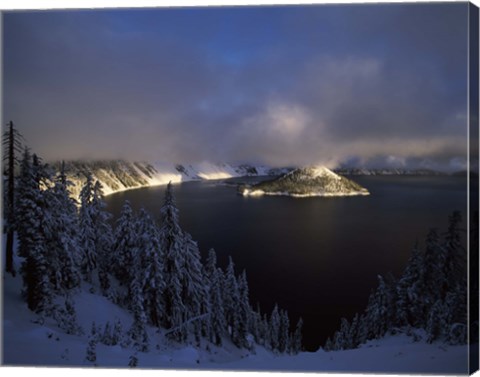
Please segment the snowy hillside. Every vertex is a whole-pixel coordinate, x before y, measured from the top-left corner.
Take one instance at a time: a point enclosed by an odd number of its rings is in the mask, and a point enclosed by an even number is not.
[[[157,162],[153,163],[143,162],[130,162],[119,160],[79,161],[67,161],[64,166],[68,179],[72,181],[73,185],[70,189],[74,197],[78,196],[88,174],[92,175],[94,181],[101,181],[105,195],[136,188],[168,184],[170,182],[175,183],[194,180],[211,180],[245,176],[279,175],[291,170],[287,168],[277,168],[273,169],[265,166],[244,164],[234,165],[223,163],[214,163],[204,162],[186,165]],[[60,171],[60,162],[51,164],[56,171]]]
[[[3,361],[5,365],[89,366],[112,367],[127,367],[132,356],[136,355],[139,368],[155,368],[166,369],[173,368],[198,369],[295,371],[352,372],[447,374],[467,374],[467,346],[449,346],[439,343],[427,344],[423,341],[413,342],[412,338],[402,335],[389,336],[383,339],[370,341],[359,349],[343,351],[324,352],[322,349],[314,353],[305,352],[294,356],[278,356],[258,345],[254,351],[240,350],[232,345],[225,344],[221,349],[209,345],[210,350],[186,346],[169,345],[153,328],[149,328],[150,338],[156,340],[156,346],[146,353],[138,352],[116,345],[98,344],[96,350],[97,361],[93,363],[86,360],[86,352],[88,345],[88,335],[66,335],[50,318],[43,324],[35,323],[38,317],[28,309],[20,296],[21,279],[7,276],[4,279],[4,320],[3,324],[4,344]],[[131,324],[132,318],[128,312],[112,303],[104,297],[89,293],[85,290],[75,296],[78,322],[88,333],[92,322],[103,329],[108,321],[118,320],[125,330]]]
[[[271,195],[281,195],[299,197],[322,196],[345,196],[366,195],[370,194],[367,190],[356,183],[342,176],[338,175],[325,167],[321,166],[319,167],[313,167],[299,168],[285,174],[273,180],[262,182],[251,187],[246,187],[242,189],[242,194],[246,196]]]

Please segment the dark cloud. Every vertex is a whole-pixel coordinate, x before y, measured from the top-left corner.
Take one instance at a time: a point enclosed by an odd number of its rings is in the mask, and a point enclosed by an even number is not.
[[[290,165],[322,162],[332,165],[347,161],[396,165],[457,167],[465,162],[467,69],[467,3],[430,4],[348,5],[274,7],[166,9],[161,10],[38,12],[4,13],[4,107],[6,120],[13,119],[36,151],[48,159],[69,158],[127,158],[181,162],[205,160],[262,162],[274,165]]]

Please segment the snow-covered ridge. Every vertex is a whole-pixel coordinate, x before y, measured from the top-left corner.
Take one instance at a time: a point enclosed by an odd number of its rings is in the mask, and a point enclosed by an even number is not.
[[[241,189],[241,193],[245,196],[260,196],[264,195],[281,196],[290,196],[299,198],[316,196],[331,197],[369,195],[369,191],[356,183],[346,178],[336,174],[324,166],[312,166],[314,167],[299,168],[285,174],[273,180],[259,183],[250,187],[245,187]]]
[[[218,163],[202,162],[194,164],[176,164],[157,162],[153,163],[145,162],[129,162],[122,160],[78,161],[65,161],[66,174],[73,184],[70,189],[74,198],[78,196],[88,174],[92,175],[93,179],[101,182],[104,189],[104,194],[108,195],[118,192],[145,187],[164,185],[170,182],[175,183],[196,180],[212,180],[246,176],[276,175],[287,172],[289,168],[274,169],[264,166],[243,164],[235,165],[224,163]],[[52,163],[53,168],[59,171],[60,163]]]

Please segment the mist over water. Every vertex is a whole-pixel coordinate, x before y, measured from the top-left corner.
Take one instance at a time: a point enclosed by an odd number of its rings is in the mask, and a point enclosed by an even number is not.
[[[466,177],[368,176],[352,178],[372,193],[366,197],[319,198],[260,197],[256,198],[238,196],[235,188],[220,185],[214,181],[188,182],[174,186],[181,226],[198,242],[203,258],[212,246],[217,252],[219,265],[225,268],[229,256],[233,257],[238,275],[246,268],[252,304],[260,303],[261,311],[269,314],[275,303],[288,310],[292,322],[296,322],[300,315],[304,320],[304,340],[307,350],[314,351],[338,328],[341,317],[352,318],[355,312],[363,310],[367,302],[369,293],[377,285],[377,275],[391,272],[397,277],[402,273],[414,244],[418,240],[422,248],[428,229],[436,226],[442,233],[446,228],[449,214],[458,208],[465,217],[467,204]],[[143,206],[158,219],[165,187],[153,187],[119,193],[106,198],[109,210],[117,217],[124,201],[128,199],[136,210]]]

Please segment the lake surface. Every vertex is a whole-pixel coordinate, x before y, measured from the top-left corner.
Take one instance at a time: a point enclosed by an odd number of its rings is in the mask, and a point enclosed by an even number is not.
[[[216,250],[220,267],[226,267],[229,255],[233,258],[238,273],[246,269],[253,306],[259,301],[261,310],[269,313],[275,303],[288,310],[293,326],[301,315],[304,320],[304,339],[307,350],[315,350],[338,328],[342,315],[351,320],[355,312],[365,308],[370,290],[377,285],[377,275],[391,272],[398,277],[404,269],[416,240],[422,245],[429,228],[436,227],[442,231],[446,229],[449,214],[458,208],[465,217],[467,204],[466,177],[382,176],[351,177],[370,191],[371,196],[329,198],[245,197],[238,195],[235,187],[226,186],[212,181],[188,182],[173,186],[182,226],[198,242],[203,258],[212,247]],[[165,187],[160,186],[117,193],[106,198],[108,208],[117,218],[124,200],[129,200],[135,210],[144,207],[158,219],[163,200]]]

